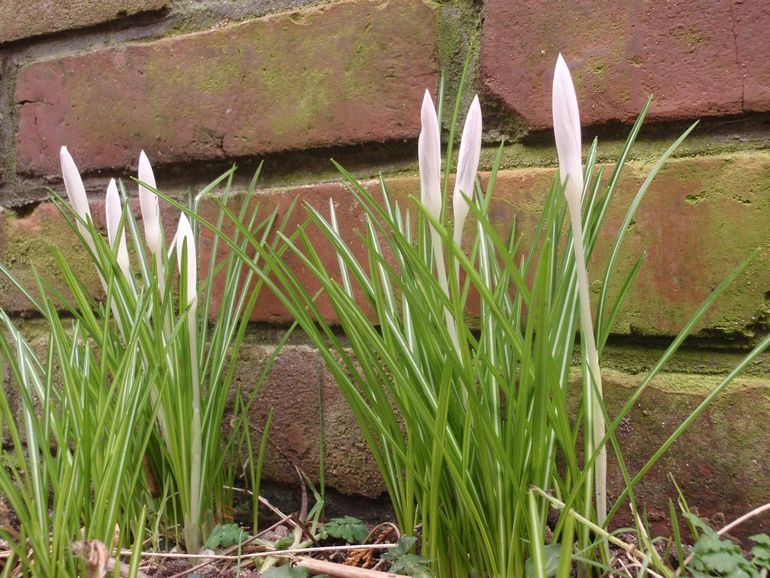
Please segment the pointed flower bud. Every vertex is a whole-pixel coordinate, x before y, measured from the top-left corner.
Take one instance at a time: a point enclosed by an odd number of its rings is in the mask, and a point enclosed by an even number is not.
[[[107,187],[106,202],[106,221],[108,238],[110,246],[115,250],[116,239],[122,216],[122,207],[118,191],[115,180],[111,179]],[[120,232],[120,238],[117,245],[117,260],[120,267],[126,277],[129,277],[129,259],[126,242],[125,229]]]
[[[468,199],[473,199],[475,182],[480,156],[482,132],[482,116],[478,96],[475,96],[470,106],[463,130],[458,160],[458,165],[453,198],[454,220],[454,241],[460,245],[465,220],[469,211]]]
[[[140,184],[139,187],[139,196],[145,235],[145,240],[151,252],[157,256],[161,254],[162,242],[162,233],[160,217],[159,202],[157,195],[146,187]],[[155,189],[156,183],[152,168],[148,159],[144,151],[141,151],[139,159],[138,172],[138,180]]]
[[[423,204],[437,220],[440,216],[442,203],[440,179],[441,167],[440,134],[436,111],[430,94],[426,89],[422,104],[421,113],[422,127],[418,142],[418,154],[421,189],[421,200]]]
[[[186,279],[180,281],[186,283],[187,304],[192,304],[196,301],[197,293],[197,259],[195,242],[192,228],[186,215],[182,214],[180,217],[176,234],[174,239],[176,251],[178,267],[182,275],[183,255],[186,250]]]
[[[62,146],[60,152],[60,161],[65,188],[71,205],[77,214],[83,221],[88,222],[91,218],[89,206],[83,182],[76,165],[66,146]],[[84,237],[92,251],[94,247],[90,232],[79,220],[77,225],[80,232]]]
[[[442,206],[441,177],[441,154],[440,131],[437,115],[430,93],[426,89],[421,108],[421,131],[418,142],[418,155],[421,189],[421,201],[427,210],[436,220],[440,219]],[[438,282],[444,293],[449,296],[448,283],[441,239],[437,230],[431,224],[430,229],[431,241],[437,274]],[[458,348],[457,333],[451,313],[445,307],[444,312],[447,325],[454,344]]]
[[[554,132],[559,162],[560,178],[564,186],[566,180],[565,192],[572,229],[572,239],[578,283],[581,337],[589,370],[585,397],[587,401],[586,418],[591,430],[586,434],[597,455],[594,465],[594,477],[597,517],[600,525],[604,524],[607,512],[607,453],[605,445],[598,445],[605,435],[606,428],[602,406],[602,378],[594,332],[581,214],[581,200],[583,188],[583,179],[580,120],[577,100],[572,79],[564,59],[559,54],[554,73],[552,100]]]
[[[553,82],[552,102],[554,131],[559,163],[560,176],[563,186],[566,181],[565,195],[570,205],[579,206],[581,200],[583,185],[581,131],[577,99],[571,75],[563,57],[559,54],[556,65]]]

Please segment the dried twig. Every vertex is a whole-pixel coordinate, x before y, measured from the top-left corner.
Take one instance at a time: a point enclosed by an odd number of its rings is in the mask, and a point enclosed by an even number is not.
[[[578,521],[588,527],[591,531],[607,540],[623,550],[630,559],[635,560],[641,559],[643,560],[650,559],[650,556],[641,551],[633,545],[623,541],[581,515],[569,508],[562,502],[536,486],[531,486],[532,490],[546,499],[555,507],[566,512]],[[646,572],[655,577],[663,578],[648,568]]]
[[[304,567],[316,573],[323,573],[334,578],[409,578],[403,575],[356,567],[336,563],[307,557],[296,557],[292,559],[297,566]]]
[[[748,520],[770,510],[770,503],[767,503],[741,516],[732,522],[726,525],[716,532],[718,535],[722,536],[734,528]]]
[[[181,558],[192,559],[233,560],[244,560],[252,558],[258,558],[274,556],[295,556],[299,554],[326,552],[345,550],[370,549],[380,549],[385,550],[396,548],[399,544],[389,543],[387,544],[353,545],[335,546],[313,547],[281,550],[267,550],[263,552],[248,553],[240,555],[200,554],[191,554],[180,552],[176,553],[170,552],[140,552],[142,558]],[[121,550],[121,555],[130,555],[132,550]]]
[[[250,543],[286,522],[290,520],[291,516],[286,516],[275,523],[242,543],[234,545],[225,550],[224,554],[229,555],[241,548]],[[196,571],[213,564],[219,560],[217,559],[209,559],[202,563],[183,571],[170,576],[169,578],[182,578]]]

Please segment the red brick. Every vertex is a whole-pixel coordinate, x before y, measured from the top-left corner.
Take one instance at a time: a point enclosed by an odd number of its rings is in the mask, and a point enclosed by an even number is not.
[[[735,18],[735,36],[737,59],[741,64],[743,99],[744,110],[753,112],[770,110],[770,67],[766,64],[770,54],[770,36],[767,31],[770,26],[770,12],[767,6],[762,6],[762,2],[746,2],[734,1],[732,7]],[[764,12],[757,12],[758,7],[764,8]]]
[[[35,293],[35,275],[36,271],[58,290],[63,290],[65,285],[52,250],[53,246],[59,247],[65,254],[75,273],[86,281],[86,286],[97,292],[99,283],[94,266],[85,258],[85,250],[78,245],[75,236],[65,224],[55,206],[49,203],[42,203],[29,214],[21,217],[6,209],[0,215],[0,261],[21,283],[25,288]],[[0,274],[0,307],[11,313],[31,311],[31,305],[21,292],[14,286],[4,274]],[[103,214],[97,207],[93,206],[94,215]]]
[[[30,64],[20,71],[16,95],[19,111],[17,142],[18,169],[23,173],[50,173],[58,171],[58,148],[67,144],[83,170],[130,165],[143,147],[156,164],[203,159],[220,159],[290,150],[417,137],[419,130],[419,107],[422,90],[436,86],[435,15],[425,2],[410,0],[366,0],[341,2],[299,12],[272,16],[220,29],[141,44],[132,44],[77,56]]]
[[[765,193],[770,172],[770,155],[761,152],[670,161],[654,182],[638,212],[618,265],[618,276],[629,269],[638,257],[644,257],[643,266],[614,329],[620,334],[675,335],[715,286],[756,247],[767,245],[766,224],[770,216],[770,201]],[[699,327],[729,334],[750,334],[757,320],[765,317],[765,292],[770,285],[770,255],[762,252],[749,269],[711,309]],[[534,230],[546,192],[553,179],[554,169],[518,169],[501,172],[498,176],[492,219],[502,227],[507,227],[515,216],[520,231]],[[283,207],[296,197],[328,214],[328,199],[334,200],[343,236],[361,256],[362,251],[355,238],[365,232],[362,213],[350,200],[349,193],[338,183],[283,191],[276,199]],[[626,209],[651,168],[648,163],[628,163],[607,219],[603,241],[590,267],[591,281],[598,282],[603,272],[609,244],[624,216]],[[286,323],[290,318],[274,297],[265,292],[255,310],[254,320]],[[406,205],[408,196],[419,194],[418,178],[401,177],[387,180],[390,193]],[[330,271],[336,271],[336,259],[330,245],[312,228],[307,231]],[[289,255],[288,259],[311,294],[320,287],[311,275],[303,271],[295,257]],[[327,302],[321,300],[321,311],[333,321],[334,315]],[[303,210],[300,206],[292,219],[297,223],[302,220]],[[376,190],[377,184],[369,183],[370,190]]]
[[[712,525],[720,527],[719,519],[733,520],[765,502],[769,490],[770,450],[756,440],[766,439],[770,429],[764,416],[770,407],[770,401],[765,393],[767,379],[739,378],[732,383],[729,390],[717,398],[650,470],[634,490],[637,508],[647,511],[653,535],[669,535],[668,497],[676,500],[677,491],[671,479],[673,475],[689,506],[696,508],[701,516],[711,518]],[[629,472],[633,476],[724,376],[664,373],[655,378],[619,428],[616,435]],[[608,414],[615,415],[646,376],[603,369],[603,380]],[[626,488],[613,451],[609,449],[608,492],[612,501]],[[753,519],[729,533],[742,539],[767,528],[770,515]],[[633,524],[629,508],[623,506],[611,526],[628,527]],[[580,392],[580,382],[574,379],[572,392]]]
[[[170,4],[170,0],[69,0],[65,2],[60,0],[4,0],[0,5],[0,43],[51,33],[81,28],[147,11],[163,9]]]
[[[263,428],[269,413],[274,412],[273,426],[269,434],[270,444],[265,463],[265,474],[273,480],[288,483],[297,483],[297,475],[292,466],[294,462],[311,475],[318,471],[321,443],[319,395],[320,379],[319,357],[316,350],[307,346],[288,346],[278,356],[252,407],[250,421],[258,428]],[[235,381],[248,396],[253,390],[256,380],[263,372],[265,363],[272,352],[272,347],[266,346],[253,347],[247,344],[241,349]],[[259,435],[254,440],[259,444]]]
[[[758,152],[670,161],[653,184],[637,214],[618,267],[618,275],[629,269],[637,257],[644,256],[643,266],[614,329],[619,334],[675,335],[714,287],[757,246],[767,246],[766,224],[770,218],[770,201],[766,193],[770,170],[770,153]],[[64,251],[69,263],[90,280],[95,293],[99,285],[83,251],[79,250],[70,232],[63,228],[52,206],[44,203],[22,219],[7,213],[0,229],[0,260],[32,286],[31,263],[46,273],[56,269],[50,258],[50,244],[55,243]],[[770,285],[770,254],[763,252],[725,295],[710,310],[700,327],[728,334],[750,334],[758,321],[767,320],[765,293]],[[302,203],[309,203],[328,216],[328,199],[334,200],[342,234],[360,258],[366,259],[357,236],[365,233],[362,211],[353,203],[350,192],[338,182],[285,190],[259,192],[263,216],[278,205],[280,220],[294,198],[300,201],[286,231],[291,231],[306,218]],[[500,171],[496,187],[497,202],[492,205],[492,220],[506,228],[515,216],[521,232],[533,230],[555,170],[538,168]],[[595,284],[602,275],[609,240],[620,224],[626,209],[652,165],[636,162],[628,164],[607,218],[605,236],[590,267],[590,278]],[[277,324],[290,323],[290,316],[268,289],[264,289],[252,316],[255,321]],[[387,178],[390,193],[406,207],[408,195],[418,195],[419,185],[417,177]],[[312,226],[307,229],[311,240],[332,273],[338,269],[332,247]],[[320,285],[289,252],[284,258],[310,293],[315,293]],[[27,307],[10,288],[0,284],[0,304],[14,312]],[[202,276],[211,251],[210,236],[204,235],[199,248]],[[163,209],[167,233],[175,231],[175,210]],[[334,311],[323,298],[318,305],[325,316],[334,322]],[[203,203],[204,214],[211,217],[214,207]],[[102,211],[94,202],[93,212],[99,219]],[[369,190],[376,191],[379,184],[368,182]]]
[[[35,276],[36,272],[57,291],[65,293],[66,285],[53,252],[54,246],[60,250],[72,271],[92,294],[98,297],[103,296],[103,290],[90,256],[75,234],[64,221],[56,206],[51,203],[42,203],[21,217],[11,210],[0,208],[0,262],[18,279],[22,286],[34,293],[36,285]],[[11,313],[25,313],[31,311],[31,305],[23,294],[4,275],[0,274],[0,307]],[[101,230],[106,230],[104,197],[90,199],[90,211],[96,227]],[[176,230],[178,216],[167,207],[162,207],[162,218],[167,240],[171,239]],[[132,198],[132,208],[142,230],[140,209],[138,199]]]
[[[285,218],[290,206],[298,200],[284,230],[290,233],[307,220],[308,215],[305,206],[312,206],[328,217],[330,199],[334,203],[341,234],[359,259],[366,260],[366,254],[357,236],[366,233],[363,212],[354,201],[348,189],[340,183],[326,183],[285,190],[263,192],[259,194],[260,216],[266,216],[277,207],[279,221]],[[293,320],[278,298],[268,291],[263,289],[251,320],[277,324],[288,324]],[[297,276],[299,281],[312,295],[320,289],[318,281],[290,249],[284,253],[283,260]],[[336,254],[330,244],[322,238],[319,230],[311,224],[306,230],[310,239],[325,264],[333,274],[338,271]],[[325,295],[320,295],[315,304],[323,316],[334,323],[338,318]],[[212,234],[204,230],[200,246],[200,262],[207,268],[210,253]],[[201,207],[202,214],[212,222],[216,221],[217,209],[208,203]],[[398,189],[404,185],[409,189],[417,184],[413,178],[393,180],[393,184]],[[378,183],[368,182],[364,185],[372,192],[378,191]],[[220,243],[220,256],[225,257],[227,248]],[[217,307],[221,286],[219,291],[215,292],[214,297]]]
[[[264,470],[267,479],[295,485],[299,481],[292,464],[298,465],[313,481],[318,481],[319,461],[323,441],[325,476],[325,483],[344,493],[375,497],[384,493],[384,485],[356,422],[334,381],[330,377],[315,347],[288,344],[278,356],[252,407],[250,420],[256,431],[260,433],[269,412],[274,412]],[[256,378],[261,375],[266,360],[273,351],[273,346],[253,345],[249,343],[244,345],[239,356],[236,382],[247,395],[253,390]],[[254,435],[254,443],[258,447],[260,435]]]
[[[770,218],[770,200],[766,194],[770,172],[770,155],[761,152],[669,161],[650,187],[627,236],[616,273],[617,279],[631,268],[637,258],[643,258],[642,267],[614,329],[618,334],[676,335],[699,306],[726,276],[757,247],[766,247],[768,242],[766,224]],[[749,268],[711,308],[699,327],[727,334],[751,335],[758,319],[767,319],[765,293],[770,285],[770,254],[765,250],[759,254]],[[500,223],[509,223],[515,216],[520,232],[534,230],[544,195],[553,178],[553,169],[525,169],[504,172],[498,176],[495,193],[507,202],[495,203],[493,217]],[[589,268],[590,281],[595,287],[603,274],[609,248],[628,207],[653,164],[632,162],[627,165],[608,213],[606,225]]]
[[[649,95],[654,94],[655,98],[650,114],[651,119],[666,120],[737,114],[747,110],[770,110],[770,61],[767,57],[769,41],[765,32],[770,25],[770,13],[763,2],[714,2],[710,0],[691,0],[683,2],[596,2],[555,0],[546,4],[533,0],[512,3],[506,0],[488,0],[484,5],[480,79],[485,90],[522,118],[527,127],[538,129],[551,126],[551,91],[552,73],[557,54],[562,52],[573,73],[584,123],[628,122],[635,118]]]
[[[323,396],[325,456],[325,476],[328,483],[343,493],[376,497],[386,493],[386,488],[373,457],[354,417],[337,384],[325,363],[321,362],[321,375]]]

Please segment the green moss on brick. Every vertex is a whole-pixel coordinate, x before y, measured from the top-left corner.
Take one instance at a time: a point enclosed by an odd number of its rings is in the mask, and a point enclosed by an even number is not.
[[[2,237],[4,241],[0,258],[4,264],[19,280],[23,286],[35,293],[34,289],[37,283],[35,277],[36,272],[57,291],[64,291],[65,285],[59,271],[60,267],[54,254],[54,247],[60,250],[68,265],[85,286],[96,294],[100,291],[98,278],[91,260],[70,229],[65,226],[57,211],[50,204],[44,204],[35,209],[31,216],[20,219],[10,212],[4,213]],[[26,310],[30,308],[26,300],[6,277],[2,276],[0,280],[0,289],[4,297],[0,304],[10,311]]]
[[[440,14],[437,31],[437,47],[438,59],[445,78],[445,102],[450,106],[446,109],[451,113],[451,107],[456,99],[465,62],[469,57],[469,64],[466,83],[462,97],[464,105],[469,105],[473,95],[478,91],[477,80],[479,63],[481,16],[478,4],[472,0],[455,0],[439,4]]]
[[[436,85],[436,15],[428,4],[406,0],[349,0],[272,16],[205,32],[174,37],[28,65],[20,71],[16,97],[20,105],[18,156],[23,171],[40,174],[55,170],[59,161],[38,135],[56,131],[59,139],[81,145],[80,167],[87,170],[133,164],[138,150],[144,148],[164,162],[249,156],[282,151],[413,138],[419,133],[419,105],[422,89]],[[37,107],[42,93],[51,101]]]
[[[169,6],[171,0],[72,0],[65,3],[46,0],[4,0],[0,5],[0,43],[69,30],[73,30],[148,11],[160,10]]]

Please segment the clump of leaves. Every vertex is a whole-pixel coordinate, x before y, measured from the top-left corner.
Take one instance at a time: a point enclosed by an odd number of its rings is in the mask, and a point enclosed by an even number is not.
[[[764,533],[750,536],[750,539],[756,544],[751,548],[752,560],[753,565],[763,570],[765,575],[770,571],[770,536]]]
[[[713,529],[692,513],[688,512],[684,514],[692,524],[701,531],[693,549],[691,561],[686,568],[694,578],[711,578],[716,577],[739,578],[754,578],[765,577],[770,569],[770,538],[765,534],[754,535],[749,538],[756,544],[751,549],[752,559],[748,560],[743,554],[739,545],[728,539],[724,539]]]
[[[216,525],[210,535],[205,548],[213,550],[220,548],[228,548],[240,544],[250,536],[238,525],[234,523]]]
[[[435,575],[429,571],[429,562],[413,552],[417,539],[411,536],[401,536],[398,542],[398,546],[382,554],[381,558],[393,562],[389,572],[420,578],[431,578]]]
[[[702,534],[696,543],[693,551],[695,555],[688,568],[695,578],[703,577],[724,576],[734,578],[755,576],[752,565],[742,556],[740,547],[731,541],[722,539],[714,532]]]
[[[364,524],[360,519],[350,516],[342,516],[344,517],[333,518],[328,521],[319,532],[318,539],[329,539],[327,538],[344,540],[347,544],[361,544],[367,539],[368,531]]]

